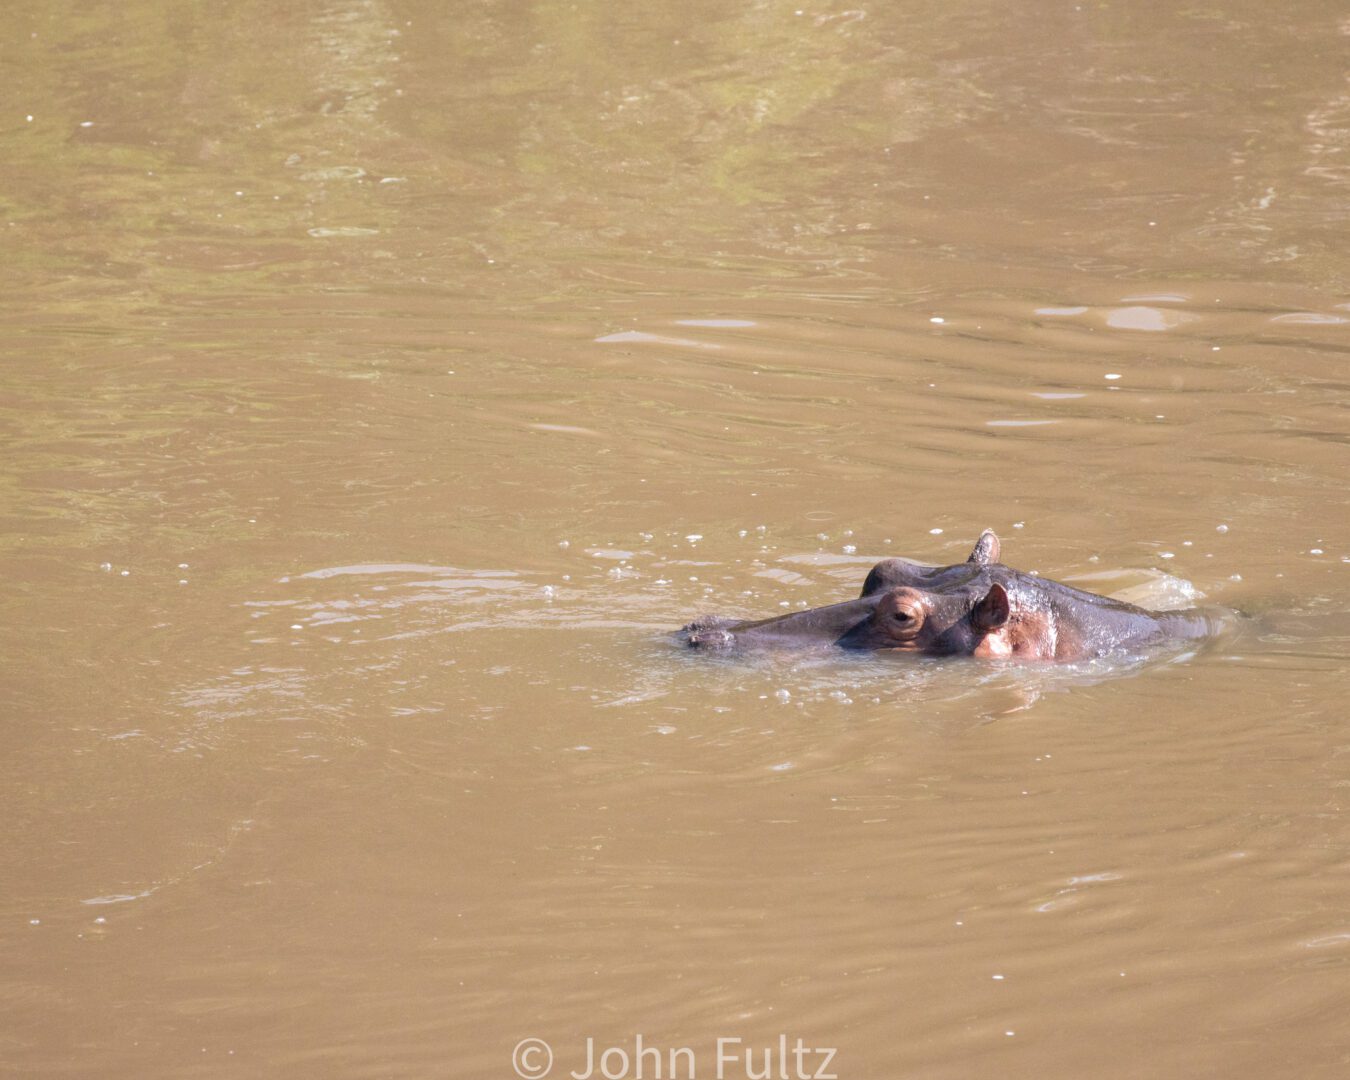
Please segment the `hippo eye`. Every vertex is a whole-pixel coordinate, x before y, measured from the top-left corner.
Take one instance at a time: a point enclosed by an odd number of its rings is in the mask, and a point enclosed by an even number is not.
[[[919,635],[926,619],[922,598],[911,589],[901,588],[893,591],[882,600],[875,614],[874,626],[899,647],[904,647]]]

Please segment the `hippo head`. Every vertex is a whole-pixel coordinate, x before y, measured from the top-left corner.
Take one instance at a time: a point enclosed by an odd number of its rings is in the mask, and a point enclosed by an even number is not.
[[[679,635],[688,646],[717,652],[759,647],[840,647],[848,649],[1039,660],[1077,660],[1173,638],[1190,640],[1209,636],[1224,625],[1219,616],[1199,610],[1154,612],[1016,570],[1000,562],[1001,545],[993,531],[984,531],[965,563],[935,567],[892,557],[874,565],[858,599],[755,621],[706,619],[687,625]]]
[[[701,620],[684,628],[684,640],[692,647],[719,650],[758,645],[822,645],[864,650],[895,650],[929,654],[1008,655],[1015,651],[1006,631],[1013,617],[1013,603],[999,573],[1000,542],[993,531],[985,530],[965,563],[942,567],[919,564],[900,559],[887,559],[877,564],[868,575],[859,599],[754,622],[715,619]]]

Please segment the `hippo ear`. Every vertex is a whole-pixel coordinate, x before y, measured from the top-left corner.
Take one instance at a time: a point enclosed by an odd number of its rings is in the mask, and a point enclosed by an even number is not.
[[[982,632],[986,632],[997,629],[1007,623],[1011,613],[1009,596],[1001,584],[994,583],[987,594],[977,602],[972,611],[971,617],[974,628]]]
[[[986,565],[999,562],[1001,553],[1001,545],[999,539],[992,530],[986,529],[981,534],[967,562],[979,565]]]

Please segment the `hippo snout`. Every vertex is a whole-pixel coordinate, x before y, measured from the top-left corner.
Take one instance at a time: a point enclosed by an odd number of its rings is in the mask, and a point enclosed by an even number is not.
[[[695,620],[681,629],[679,636],[689,648],[717,651],[732,649],[736,641],[735,635],[727,627],[734,625],[735,620],[717,617],[706,617]]]

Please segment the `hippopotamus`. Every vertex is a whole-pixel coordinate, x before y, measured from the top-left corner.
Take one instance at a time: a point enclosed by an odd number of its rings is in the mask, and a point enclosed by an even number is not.
[[[934,567],[890,557],[871,568],[858,599],[756,621],[705,617],[685,626],[677,636],[691,648],[716,651],[775,646],[808,646],[1039,661],[1076,661],[1173,640],[1201,639],[1216,632],[1221,620],[1202,610],[1152,611],[1013,569],[1001,563],[1001,542],[993,530],[984,530],[965,563]]]

